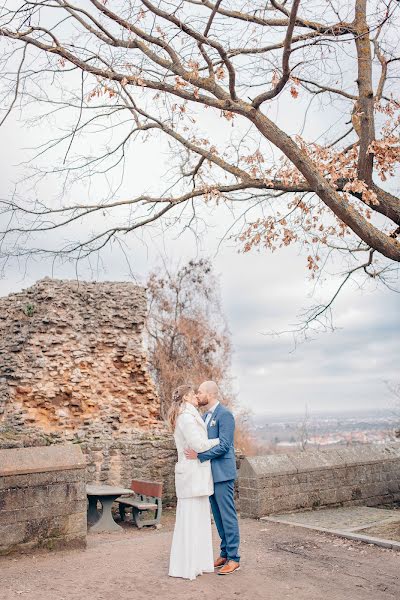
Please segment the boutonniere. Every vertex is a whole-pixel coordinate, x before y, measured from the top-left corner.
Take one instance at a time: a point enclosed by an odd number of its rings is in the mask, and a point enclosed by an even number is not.
[[[211,421],[211,426],[215,426],[216,424],[216,420],[214,419],[212,420]]]

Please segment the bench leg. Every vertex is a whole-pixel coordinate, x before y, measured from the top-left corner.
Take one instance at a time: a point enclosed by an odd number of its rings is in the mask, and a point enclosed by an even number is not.
[[[142,528],[144,526],[151,526],[159,524],[161,520],[162,510],[162,501],[157,499],[156,501],[157,505],[157,508],[154,515],[154,518],[150,519],[142,519],[142,511],[141,511],[135,507],[132,507],[132,516],[135,523],[138,528]]]
[[[121,521],[124,521],[125,519],[125,505],[119,503],[119,512]]]
[[[159,524],[161,520],[162,512],[162,502],[160,498],[158,501],[157,499],[157,507],[156,514],[155,518],[156,524]]]
[[[141,517],[140,513],[142,512],[135,507],[132,507],[132,516],[134,521],[136,525],[139,529],[143,527],[143,522],[140,517]]]

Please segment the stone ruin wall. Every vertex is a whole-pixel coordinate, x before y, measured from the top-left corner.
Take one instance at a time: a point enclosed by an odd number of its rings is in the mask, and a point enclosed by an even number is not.
[[[122,431],[133,427],[150,428],[159,424],[159,405],[155,389],[147,370],[142,336],[146,311],[145,289],[129,283],[85,283],[44,279],[25,291],[0,299],[0,424],[19,432],[34,428],[48,433],[59,432],[93,431],[96,427],[106,431]]]
[[[129,485],[131,478],[146,477],[164,480],[167,501],[173,501],[173,464],[176,460],[173,441],[160,418],[157,394],[147,368],[143,337],[147,305],[145,289],[132,283],[63,281],[45,278],[30,288],[0,299],[0,448],[55,444],[70,441],[80,444],[88,463],[87,480]]]

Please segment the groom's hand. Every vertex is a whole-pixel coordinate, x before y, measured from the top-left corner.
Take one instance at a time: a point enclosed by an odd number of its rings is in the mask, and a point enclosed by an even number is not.
[[[189,459],[193,460],[197,459],[198,455],[199,454],[192,449],[190,449],[186,448],[184,451],[186,458]]]

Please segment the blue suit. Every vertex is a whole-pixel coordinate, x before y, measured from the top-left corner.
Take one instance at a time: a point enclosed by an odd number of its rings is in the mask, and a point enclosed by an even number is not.
[[[207,451],[198,454],[198,458],[202,462],[210,459],[214,485],[214,494],[210,497],[210,501],[215,523],[221,540],[220,555],[236,562],[241,561],[238,553],[239,543],[239,528],[234,499],[234,482],[237,476],[234,443],[235,420],[231,412],[223,405],[219,403],[212,415],[207,428],[209,439],[219,438],[220,441],[218,445]]]

